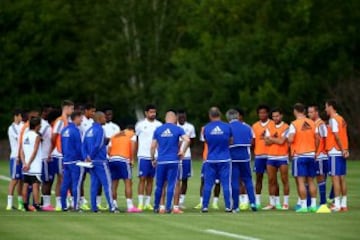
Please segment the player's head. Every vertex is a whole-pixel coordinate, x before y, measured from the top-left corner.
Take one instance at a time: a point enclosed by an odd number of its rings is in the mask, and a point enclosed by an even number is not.
[[[73,123],[77,126],[80,126],[82,119],[82,113],[79,111],[74,111],[71,115],[71,119]]]
[[[265,105],[266,104],[262,104],[257,107],[257,114],[260,121],[265,122],[267,121],[269,117],[269,113],[270,109],[269,106]]]
[[[105,108],[104,109],[104,113],[106,118],[106,122],[111,122],[113,119],[113,109],[111,107],[107,107]]]
[[[76,103],[74,107],[74,111],[81,112],[83,114],[84,114],[85,108],[84,104],[80,103]]]
[[[66,116],[70,116],[74,111],[74,103],[70,100],[64,100],[61,105],[62,109],[62,113],[66,115]]]
[[[187,121],[187,116],[185,110],[180,110],[177,112],[177,116],[179,124],[182,125]]]
[[[130,124],[126,126],[126,129],[130,131],[135,131],[135,126],[132,124]]]
[[[220,120],[221,118],[221,112],[219,108],[214,106],[210,108],[208,112],[209,118],[212,121]]]
[[[47,119],[50,125],[54,125],[53,124],[56,120],[57,118],[61,116],[61,110],[56,108],[55,108],[48,114],[48,118]]]
[[[243,122],[245,117],[245,111],[243,109],[239,108],[235,108],[236,112],[237,111],[239,115],[239,121]]]
[[[166,112],[165,121],[167,123],[171,123],[176,124],[177,122],[177,118],[176,111],[172,109],[171,109]]]
[[[93,118],[95,114],[96,110],[96,108],[94,104],[90,103],[89,103],[85,105],[84,115],[88,118]]]
[[[296,103],[293,108],[293,111],[294,115],[296,118],[305,116],[306,114],[306,109],[304,105],[305,104],[300,103]]]
[[[314,121],[318,119],[319,117],[319,109],[318,105],[314,104],[312,104],[308,106],[307,111],[308,117]]]
[[[229,122],[235,120],[239,120],[240,116],[239,118],[239,112],[237,110],[233,109],[229,109],[226,113],[226,117]]]
[[[31,118],[29,124],[30,122],[29,126],[30,130],[39,131],[41,126],[41,119],[38,115],[38,117],[35,117]]]
[[[40,117],[39,111],[35,110],[32,110],[28,112],[28,118],[29,122],[32,118],[34,118]]]
[[[49,104],[45,104],[42,106],[41,113],[41,118],[47,120],[48,120],[48,116],[51,111],[52,111],[53,107]]]
[[[22,121],[22,111],[19,109],[15,109],[13,112],[13,118],[14,122],[18,124],[19,123]]]
[[[146,106],[144,110],[145,116],[148,120],[152,121],[156,119],[157,110],[155,105],[151,104],[150,104]]]
[[[106,122],[105,114],[103,112],[99,111],[97,111],[96,113],[95,111],[94,117],[94,121],[102,125],[104,125]]]
[[[272,120],[276,123],[274,124],[280,124],[282,121],[283,117],[283,113],[281,109],[282,108],[277,107],[275,108],[271,111],[271,116]]]
[[[328,115],[330,115],[337,112],[337,102],[335,100],[331,99],[329,101],[328,99],[325,103],[325,110]]]

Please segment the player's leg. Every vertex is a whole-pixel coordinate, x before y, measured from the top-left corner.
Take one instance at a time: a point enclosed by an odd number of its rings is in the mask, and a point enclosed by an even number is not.
[[[165,209],[166,207],[166,212],[171,212],[172,207],[171,207],[174,196],[176,185],[178,181],[178,172],[179,168],[178,164],[168,164],[167,169],[167,181],[166,202]],[[176,204],[179,204],[174,202],[174,205],[173,213],[177,214],[179,213],[183,213],[180,210],[178,205],[175,207],[175,203]],[[180,190],[180,188],[177,189]]]
[[[232,197],[231,182],[231,162],[227,162],[225,163],[221,163],[217,164],[220,177],[220,182],[223,188],[224,201],[225,205],[225,211],[228,212],[232,212],[232,208],[231,201]]]
[[[212,188],[215,182],[216,175],[215,166],[217,164],[211,163],[206,163],[204,167],[204,180],[203,197],[202,208],[202,212],[207,212],[208,210],[209,200],[210,200]]]
[[[219,175],[218,177],[216,174],[215,179],[215,184],[213,192],[213,196],[214,194],[212,205],[212,209],[219,210],[219,208],[218,204],[221,188]]]
[[[17,166],[16,159],[12,159],[14,158],[10,159],[10,175],[11,179],[8,186],[8,192],[7,205],[6,210],[12,210],[13,206],[13,197],[16,186],[19,184],[19,180],[17,174],[18,176],[17,170]]]
[[[336,166],[337,166],[335,170],[336,171],[336,175],[339,176],[340,183],[340,187],[341,203],[340,202],[341,211],[348,211],[347,204],[347,193],[346,174],[346,159],[341,156],[340,157],[336,157]]]
[[[40,177],[34,176],[33,179],[34,179],[32,184],[33,194],[34,206],[36,210],[41,210],[40,201],[40,185],[41,181]]]
[[[188,180],[192,175],[192,161],[190,160],[186,160],[182,162],[182,175],[180,179],[181,179],[181,186],[179,202],[180,208],[185,209],[184,202],[185,204],[185,199],[187,191],[188,184]]]
[[[166,165],[161,164],[163,165],[157,165],[156,183],[155,193],[154,206],[154,212],[157,213],[159,212],[159,208],[161,197],[163,192],[163,188],[166,180]]]
[[[25,175],[24,178],[24,182],[23,186],[22,193],[24,208],[25,211],[29,211],[28,193],[29,184],[28,181],[28,177],[30,176]]]
[[[262,190],[263,176],[266,168],[266,164],[267,160],[264,158],[255,158],[255,165],[254,169],[256,173],[256,184],[255,188],[256,196],[256,204],[258,209],[261,208],[261,194]]]
[[[52,160],[52,158],[49,162],[48,159],[43,159],[42,166],[42,189],[41,187],[43,203],[42,210],[47,211],[53,211],[55,210],[53,206],[51,204],[51,190],[54,178],[54,164]]]
[[[104,192],[110,212],[115,212],[117,211],[114,206],[113,202],[111,185],[112,181],[111,179],[111,175],[108,164],[107,162],[104,162],[97,168],[98,172],[98,176],[102,186],[103,186]]]
[[[277,183],[276,179],[277,175],[277,167],[273,166],[275,165],[275,161],[271,160],[268,160],[267,165],[268,184],[269,192],[269,203],[265,208],[264,206],[263,210],[270,210],[275,209],[275,198],[277,187]]]
[[[281,179],[283,186],[284,202],[283,200],[282,210],[288,210],[289,208],[289,200],[290,188],[289,184],[288,167],[288,163],[282,163],[279,169],[280,171]]]
[[[153,208],[151,204],[151,198],[153,186],[153,182],[155,174],[155,169],[152,165],[151,161],[147,161],[147,164],[148,174],[146,178],[145,195],[145,202],[144,209],[147,210],[153,210]]]
[[[203,195],[204,179],[204,168],[205,162],[202,162],[201,170],[201,174],[199,191],[200,200],[198,205],[195,206],[194,209],[201,209],[202,207]]]
[[[233,205],[233,209],[238,212],[240,211],[239,206],[239,196],[240,184],[239,186],[240,180],[240,163],[236,162],[232,162],[231,171],[232,171],[231,178],[232,196]]]
[[[321,159],[320,159],[316,161],[316,174],[317,174],[316,178],[318,186],[318,189],[320,197],[320,205],[326,204],[326,176],[324,171],[324,161]]]
[[[255,198],[254,189],[251,170],[250,161],[248,162],[244,162],[240,163],[240,175],[243,180],[244,184],[246,188],[247,195],[249,199],[250,203],[250,206],[253,212],[257,210],[256,206],[256,202]]]
[[[240,181],[240,190],[239,192],[240,210],[247,210],[249,207],[249,197],[247,193],[246,186],[243,178],[241,176]],[[242,176],[241,172],[240,170],[240,175]]]
[[[100,181],[97,175],[96,167],[97,169],[98,167],[99,166],[95,165],[90,170],[90,177],[91,181],[90,185],[90,196],[91,210],[94,212],[98,212],[97,204],[96,199],[98,190],[100,183]]]
[[[72,184],[73,201],[73,207],[74,211],[78,211],[79,210],[80,202],[80,191],[83,177],[85,170],[83,167],[80,167],[74,164],[74,165],[71,166],[71,177],[72,181],[71,186]]]
[[[142,210],[143,210],[144,203],[145,185],[145,177],[146,172],[145,165],[144,165],[146,160],[142,159],[139,159],[138,164],[138,176],[139,180],[138,181],[138,208]]]
[[[64,180],[62,181],[60,194],[61,198],[61,203],[63,212],[68,210],[67,202],[66,204],[66,198],[68,190],[71,188],[72,179],[70,167],[69,165],[64,165],[63,176],[64,176]]]

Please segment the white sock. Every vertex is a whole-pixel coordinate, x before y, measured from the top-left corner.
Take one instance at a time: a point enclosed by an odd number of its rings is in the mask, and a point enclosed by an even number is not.
[[[114,207],[117,208],[118,208],[117,200],[114,199],[113,202]]]
[[[311,198],[311,207],[314,208],[316,207],[316,198]]]
[[[287,205],[289,204],[289,197],[290,196],[286,195],[284,197],[284,202],[283,203]]]
[[[213,200],[213,204],[217,204],[219,199],[218,197],[214,197]]]
[[[173,209],[179,209],[179,206],[178,205],[174,205]]]
[[[132,199],[128,198],[127,200],[126,198],[127,208],[129,209],[134,208],[133,202]]]
[[[301,205],[301,199],[302,198],[298,197],[297,205]]]
[[[201,205],[203,201],[203,197],[200,197],[200,203]]]
[[[8,195],[7,202],[7,207],[12,207],[13,203],[13,196],[12,195]]]
[[[341,203],[341,207],[345,208],[346,206],[347,208],[347,196],[342,196]]]
[[[242,204],[243,204],[243,196],[241,195],[239,195],[239,203]]]
[[[62,207],[61,202],[61,197],[57,196],[56,199],[56,208],[61,208]]]
[[[80,197],[79,205],[81,206],[81,205],[85,204],[84,199],[84,197]]]
[[[271,195],[273,196],[269,196],[269,203],[271,206],[275,206],[275,196]]]
[[[185,194],[181,194],[179,200],[180,205],[184,204],[185,198]]]
[[[334,202],[335,208],[340,209],[341,205],[340,207],[340,197],[335,197]]]
[[[249,204],[249,198],[247,194],[243,194],[244,202],[245,204]]]
[[[138,195],[138,203],[139,205],[143,205],[144,195]]]
[[[280,201],[280,197],[279,196],[275,196],[275,205],[281,205]]]
[[[259,205],[261,204],[261,194],[256,194],[256,204]]]
[[[49,195],[43,195],[43,206],[45,207],[50,205],[51,203],[51,196]]]
[[[145,199],[145,206],[151,205],[151,196],[146,196]]]
[[[307,200],[306,199],[304,200],[300,200],[301,202],[300,206],[301,204],[301,208],[307,208]]]
[[[160,205],[160,210],[165,210],[165,205]]]
[[[101,196],[97,196],[96,198],[96,202],[98,206],[100,206],[102,201],[102,200]]]

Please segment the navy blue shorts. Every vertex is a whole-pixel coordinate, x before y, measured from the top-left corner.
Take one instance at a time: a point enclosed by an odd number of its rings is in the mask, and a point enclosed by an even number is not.
[[[332,176],[342,176],[346,175],[347,162],[345,158],[342,156],[330,156],[329,159],[329,165],[328,163],[329,170],[329,174]]]
[[[132,170],[130,164],[130,163],[123,161],[110,161],[109,164],[111,175],[112,180],[127,179],[131,179],[132,177]]]
[[[22,168],[22,164],[20,160],[18,164],[15,158],[10,158],[10,175],[11,179],[17,180],[21,180],[23,179]]]
[[[51,161],[47,161],[46,159],[43,159],[42,164],[42,173],[41,178],[43,182],[52,182],[54,180],[56,167],[55,163],[52,158]]]
[[[58,174],[61,175],[63,174],[63,157],[54,157],[56,156],[52,157],[52,159],[54,166],[54,175]]]
[[[313,157],[296,157],[293,159],[293,163],[292,172],[294,177],[315,177],[316,175],[316,169],[315,158]]]
[[[281,159],[273,159],[269,158],[267,162],[267,166],[268,165],[272,166],[276,168],[280,168],[283,165],[288,165],[288,160],[287,158]]]
[[[140,158],[139,160],[138,167],[138,176],[141,177],[149,177],[153,178],[155,175],[155,169],[152,165],[152,161],[148,159],[144,159]]]
[[[315,161],[316,169],[316,175],[318,176],[325,175],[325,176],[329,174],[329,160],[327,159],[319,159]]]
[[[181,180],[185,180],[191,177],[192,175],[192,161],[189,159],[184,159],[180,165],[179,164],[179,168],[178,179]]]
[[[260,174],[264,174],[266,171],[267,159],[268,161],[267,157],[255,157],[254,170],[254,172]]]

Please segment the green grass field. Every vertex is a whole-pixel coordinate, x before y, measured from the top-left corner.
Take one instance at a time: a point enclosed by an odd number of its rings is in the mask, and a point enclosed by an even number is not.
[[[323,214],[297,214],[293,211],[260,211],[255,213],[250,211],[242,212],[238,214],[227,214],[222,211],[211,211],[207,214],[202,214],[191,208],[199,202],[199,190],[200,162],[196,161],[194,165],[194,175],[189,184],[189,189],[186,199],[187,210],[181,215],[156,215],[150,212],[138,214],[112,214],[105,212],[98,214],[89,212],[81,213],[66,212],[62,213],[5,211],[6,203],[8,182],[0,179],[0,239],[4,240],[11,239],[50,239],[54,240],[61,239],[138,239],[182,239],[204,239],[208,240],[215,239],[243,239],[247,240],[266,239],[360,239],[360,206],[359,191],[360,161],[350,161],[348,167],[348,182],[349,192],[348,197],[350,211],[345,213]],[[8,163],[0,160],[0,175],[8,176]],[[294,206],[296,199],[296,195],[293,178],[291,180],[291,205]],[[267,203],[267,191],[266,186],[263,194],[263,206]],[[124,198],[119,197],[121,208],[125,208]],[[123,185],[119,191],[123,196]],[[219,205],[224,205],[222,199]],[[134,199],[136,204],[137,199],[135,195]]]

